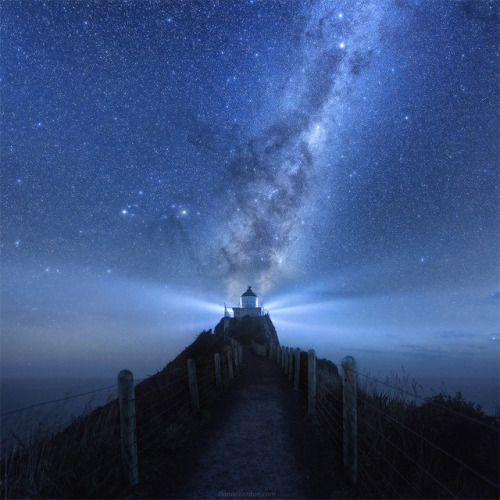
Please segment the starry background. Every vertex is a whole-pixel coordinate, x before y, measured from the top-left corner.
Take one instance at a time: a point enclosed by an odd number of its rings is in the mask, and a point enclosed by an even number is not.
[[[2,366],[3,376],[65,375],[112,376],[125,366],[140,376],[160,369],[203,329],[213,327],[222,315],[224,302],[234,306],[249,283],[269,309],[282,343],[317,349],[317,354],[337,361],[347,354],[357,355],[361,368],[381,373],[404,366],[414,375],[498,377],[499,344],[498,75],[498,3],[486,0],[274,1],[2,1],[1,10]]]

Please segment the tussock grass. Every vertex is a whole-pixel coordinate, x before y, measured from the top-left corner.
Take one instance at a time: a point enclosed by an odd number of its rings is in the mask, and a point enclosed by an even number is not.
[[[199,427],[201,421],[190,410],[186,363],[188,358],[195,358],[201,405],[207,405],[217,397],[213,356],[218,351],[221,355],[223,385],[229,385],[226,354],[230,347],[208,330],[198,335],[195,341],[161,371],[139,383],[135,388],[137,435],[141,483],[139,488],[131,489],[125,485],[122,473],[118,400],[114,399],[94,410],[86,410],[81,416],[74,418],[61,431],[61,422],[54,422],[49,426],[34,426],[31,433],[25,438],[18,438],[10,451],[5,453],[0,462],[1,485],[0,494],[2,498],[111,498],[140,497],[143,485],[160,477],[167,479],[165,473],[175,462],[177,453]],[[23,418],[35,418],[40,415],[35,414]]]
[[[400,375],[393,373],[381,384],[370,377],[358,377],[358,465],[359,475],[358,486],[344,491],[345,497],[374,498],[492,498],[499,498],[499,489],[489,483],[498,484],[499,474],[499,419],[485,414],[480,405],[465,400],[460,392],[452,395],[440,393],[430,398],[422,398],[419,394],[421,388],[417,382],[404,373]],[[325,436],[338,451],[342,450],[342,381],[337,366],[326,360],[317,360],[317,419]]]
[[[375,485],[386,497],[397,498],[497,498],[500,491],[489,483],[498,484],[499,470],[499,423],[497,418],[486,415],[480,405],[465,400],[460,393],[449,395],[441,393],[429,398],[419,398],[419,384],[405,376],[400,377],[393,375],[387,384],[401,391],[384,392],[369,383],[359,388],[358,413],[360,484]],[[373,488],[369,488],[365,495],[373,496]],[[472,472],[477,471],[482,477]]]
[[[329,360],[317,359],[316,419],[320,431],[330,446],[337,466],[332,469],[332,495],[351,498],[498,498],[499,464],[499,415],[491,416],[485,414],[480,405],[465,400],[460,392],[453,395],[441,393],[425,398],[421,396],[422,387],[404,372],[400,374],[392,373],[384,380],[377,380],[369,375],[358,374],[358,486],[339,486],[337,477],[342,470],[343,428],[342,417],[342,377],[337,366]],[[305,409],[307,407],[308,378],[307,369],[307,353],[301,352],[299,389]]]
[[[24,444],[16,446],[2,458],[1,468],[2,474],[1,494],[3,498],[38,498],[43,497],[54,498],[61,497],[74,498],[98,496],[105,485],[109,485],[120,472],[120,457],[114,452],[120,445],[117,402],[113,401],[100,408],[76,418],[61,432],[57,432],[57,425],[52,431],[34,432]]]

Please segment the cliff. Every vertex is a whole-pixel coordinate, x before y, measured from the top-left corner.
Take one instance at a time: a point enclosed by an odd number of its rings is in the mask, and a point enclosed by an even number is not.
[[[253,342],[262,345],[269,343],[278,344],[279,341],[276,330],[269,315],[269,314],[258,317],[254,317],[246,316],[242,318],[234,318],[222,317],[214,330],[215,335],[225,338],[233,338],[244,345],[249,345]]]

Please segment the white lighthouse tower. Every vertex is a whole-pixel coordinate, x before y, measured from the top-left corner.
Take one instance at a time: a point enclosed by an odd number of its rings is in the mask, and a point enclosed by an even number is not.
[[[258,298],[249,285],[247,291],[243,293],[240,299],[239,307],[233,307],[234,318],[241,318],[245,316],[262,316],[262,308],[258,304]]]

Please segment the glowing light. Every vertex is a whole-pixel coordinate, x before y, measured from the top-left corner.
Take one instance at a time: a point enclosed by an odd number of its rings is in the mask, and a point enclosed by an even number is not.
[[[326,134],[325,129],[319,124],[315,124],[309,132],[307,139],[307,141],[311,147],[317,145],[322,142]]]
[[[199,299],[192,299],[191,306],[201,311],[204,311],[216,314],[219,314],[222,318],[224,311],[224,306],[219,303],[214,303],[207,301]]]
[[[339,46],[341,49],[345,48],[345,43],[343,42],[342,41],[339,45]]]

